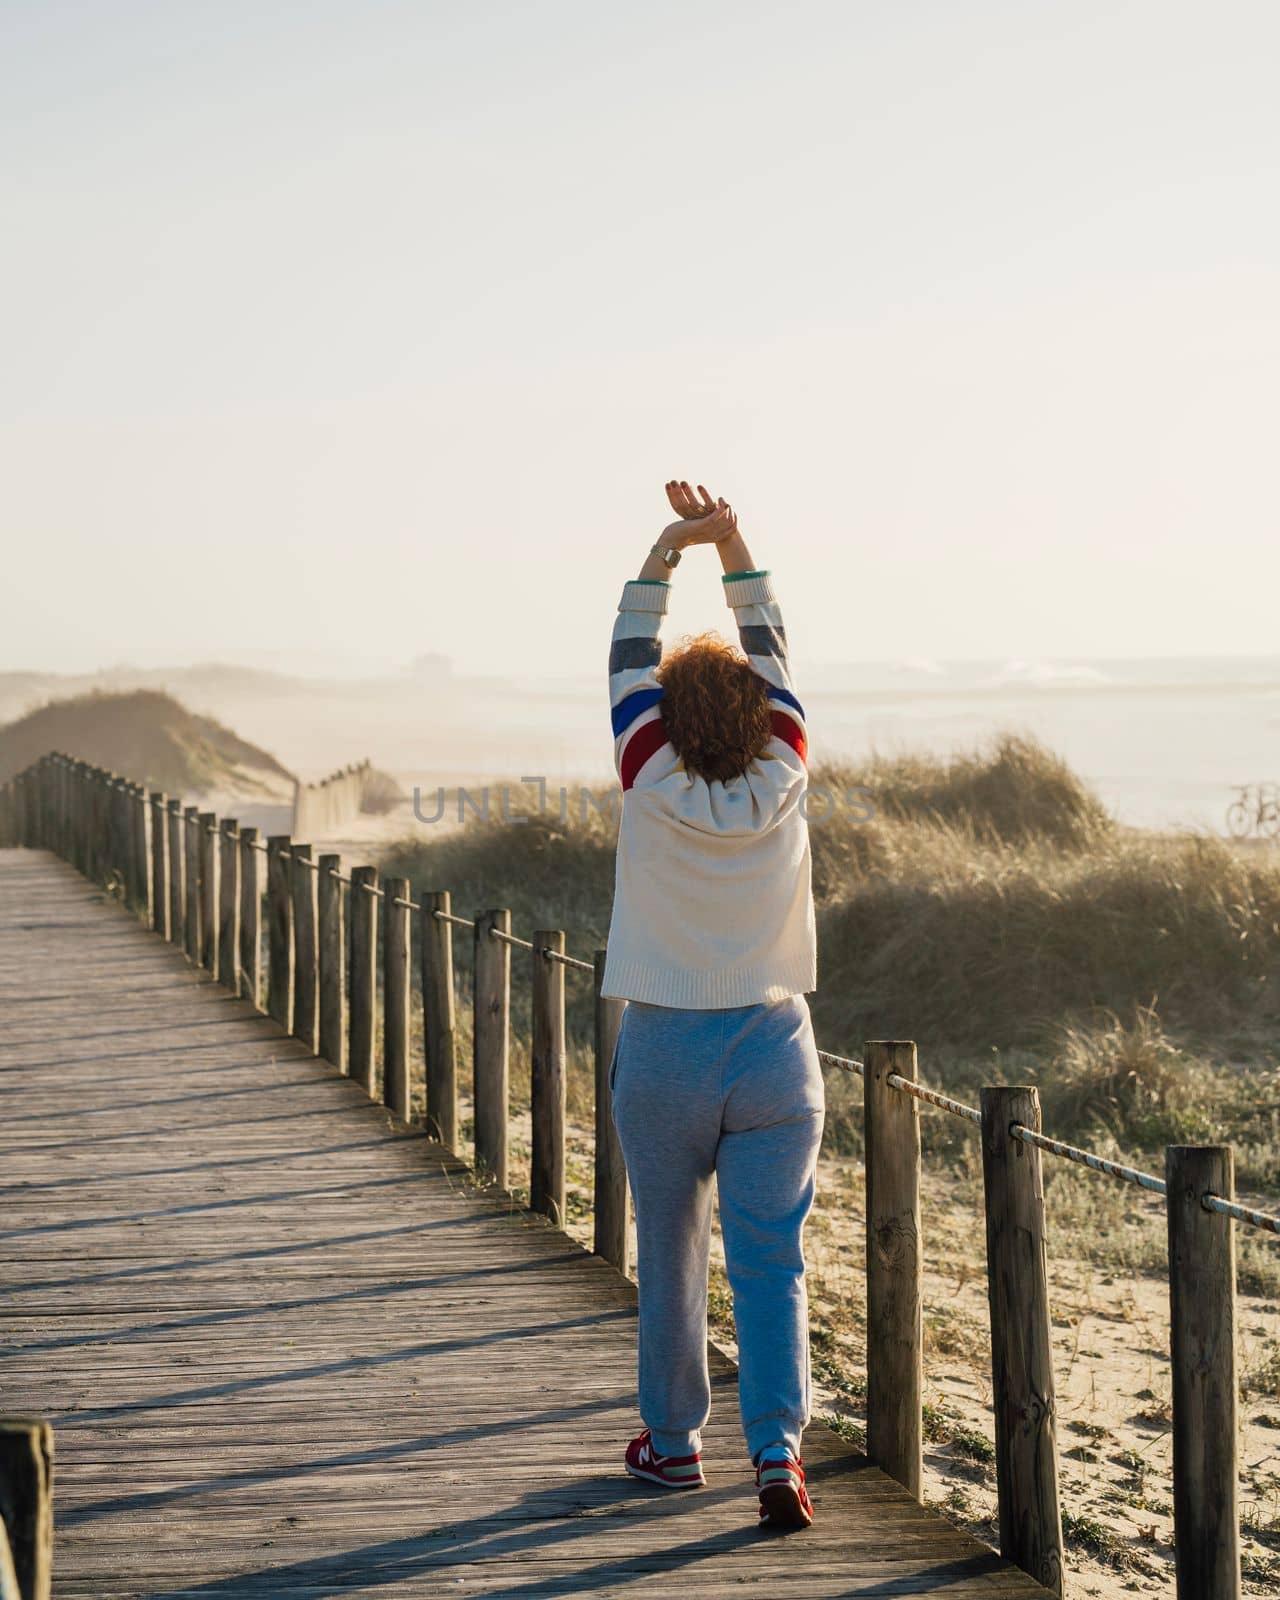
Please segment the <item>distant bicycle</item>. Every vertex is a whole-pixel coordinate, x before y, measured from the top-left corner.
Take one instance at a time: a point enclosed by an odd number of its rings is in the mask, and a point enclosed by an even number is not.
[[[1272,783],[1242,785],[1238,797],[1227,809],[1227,827],[1232,838],[1243,839],[1256,834],[1263,837],[1280,836],[1280,785]]]

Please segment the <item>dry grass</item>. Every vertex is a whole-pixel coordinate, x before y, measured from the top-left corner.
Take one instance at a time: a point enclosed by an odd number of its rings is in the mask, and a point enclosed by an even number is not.
[[[1033,1082],[1041,1088],[1047,1128],[1061,1137],[1140,1157],[1168,1143],[1220,1139],[1235,1143],[1241,1186],[1267,1189],[1280,1183],[1280,862],[1195,835],[1159,836],[1116,827],[1092,794],[1059,759],[1027,738],[1004,736],[978,752],[948,761],[922,756],[814,767],[812,782],[837,794],[857,785],[871,791],[877,813],[869,823],[839,804],[811,832],[819,939],[819,983],[810,1003],[820,1044],[840,1054],[856,1054],[867,1037],[915,1037],[925,1080],[965,1099],[983,1082]],[[517,825],[474,819],[456,833],[404,839],[384,856],[383,870],[410,877],[418,888],[448,887],[457,912],[507,905],[516,933],[564,927],[570,952],[586,958],[606,941],[612,899],[617,815],[588,807],[586,816],[525,813]],[[827,1147],[857,1154],[861,1146],[861,1092],[857,1080],[830,1076]],[[577,1080],[589,1072],[592,1009],[589,979],[567,976],[567,1020]],[[527,1051],[528,960],[518,949],[512,959],[518,1084]],[[929,1117],[924,1132],[931,1153],[956,1157],[969,1136],[951,1118]],[[470,943],[461,929],[454,948],[460,991],[469,990]]]

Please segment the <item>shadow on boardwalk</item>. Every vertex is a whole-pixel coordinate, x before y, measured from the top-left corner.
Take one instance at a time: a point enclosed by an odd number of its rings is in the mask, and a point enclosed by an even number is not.
[[[1029,1579],[932,1514],[816,1424],[805,1437],[818,1521],[805,1533],[778,1539],[756,1529],[754,1486],[739,1430],[735,1370],[716,1353],[705,1490],[674,1496],[627,1480],[619,1463],[635,1417],[634,1287],[544,1222],[471,1189],[456,1158],[403,1127],[271,1023],[196,971],[58,859],[40,852],[0,851],[0,1357],[5,1409],[49,1415],[56,1425],[55,1595],[61,1600],[218,1596],[482,1595],[532,1597],[578,1594],[835,1596],[1043,1594]]]

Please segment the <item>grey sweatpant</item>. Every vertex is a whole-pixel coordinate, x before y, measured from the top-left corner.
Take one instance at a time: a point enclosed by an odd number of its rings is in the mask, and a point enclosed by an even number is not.
[[[767,1445],[781,1441],[799,1455],[801,1432],[811,1417],[808,1324],[801,1234],[815,1195],[816,1164],[825,1110],[824,1087],[807,1000],[799,993],[781,1001],[729,1008],[684,1009],[629,1000],[624,1009],[610,1071],[614,1118],[630,1179],[637,1229],[639,1410],[658,1453],[682,1455],[698,1450],[711,1405],[707,1353],[707,1297],[713,1175],[717,1183],[721,1226],[737,1331],[742,1425],[752,1460]]]

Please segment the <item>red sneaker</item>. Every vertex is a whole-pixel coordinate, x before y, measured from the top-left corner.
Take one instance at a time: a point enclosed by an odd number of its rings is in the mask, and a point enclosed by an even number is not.
[[[759,1514],[761,1527],[795,1530],[809,1526],[813,1520],[813,1507],[807,1491],[802,1459],[786,1456],[765,1458],[757,1468],[756,1477],[760,1503]]]
[[[656,1452],[652,1444],[650,1430],[646,1429],[632,1440],[626,1449],[625,1464],[627,1472],[633,1476],[670,1488],[684,1489],[706,1485],[699,1453],[682,1456],[663,1456]]]

